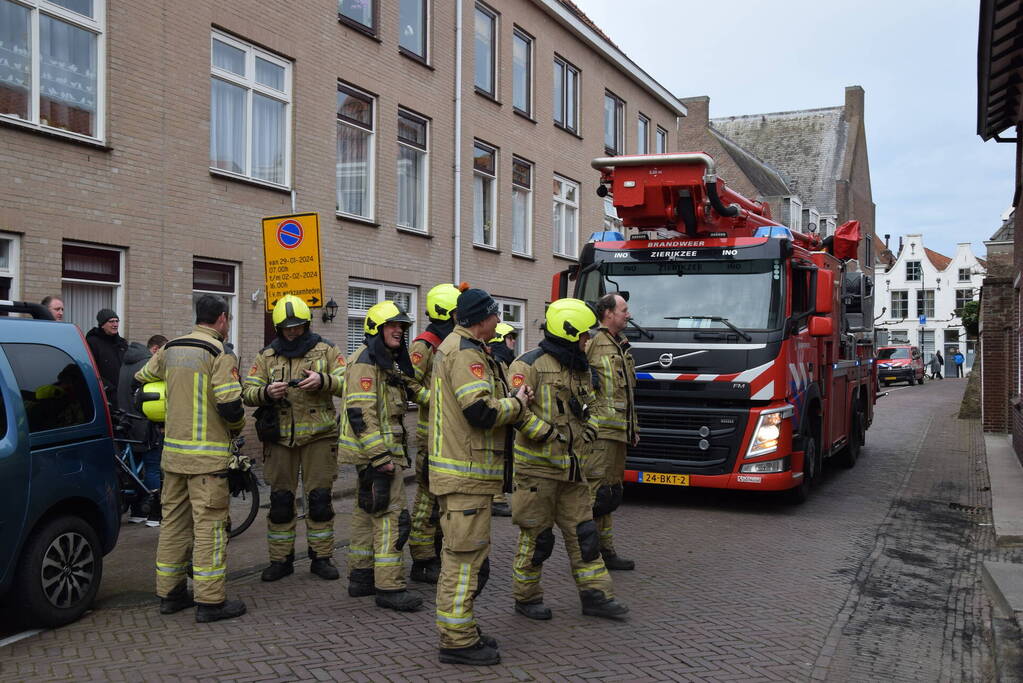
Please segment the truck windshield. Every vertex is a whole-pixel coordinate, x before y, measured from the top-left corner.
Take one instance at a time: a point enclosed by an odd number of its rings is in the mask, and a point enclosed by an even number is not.
[[[605,263],[603,267],[588,274],[581,287],[583,299],[594,300],[602,293],[628,290],[630,312],[639,324],[648,328],[676,328],[685,329],[704,328],[729,329],[723,322],[705,319],[709,316],[724,318],[741,330],[770,330],[780,328],[784,310],[782,292],[783,272],[781,262],[772,259],[741,261],[681,261],[638,263]]]

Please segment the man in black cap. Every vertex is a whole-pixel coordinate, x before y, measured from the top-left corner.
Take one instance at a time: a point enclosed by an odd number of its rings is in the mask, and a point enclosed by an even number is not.
[[[97,326],[87,333],[86,339],[97,365],[100,374],[102,378],[108,402],[113,406],[117,405],[117,388],[119,381],[119,374],[128,345],[127,341],[119,335],[119,317],[112,309],[104,308],[97,313]]]

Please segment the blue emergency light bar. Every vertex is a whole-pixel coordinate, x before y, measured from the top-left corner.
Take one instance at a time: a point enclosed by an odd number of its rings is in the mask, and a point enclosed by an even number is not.
[[[588,242],[592,243],[597,242],[625,241],[625,238],[623,234],[617,231],[598,231],[591,233]]]
[[[763,237],[785,239],[793,242],[793,236],[789,228],[782,226],[763,226],[756,228],[753,237]]]

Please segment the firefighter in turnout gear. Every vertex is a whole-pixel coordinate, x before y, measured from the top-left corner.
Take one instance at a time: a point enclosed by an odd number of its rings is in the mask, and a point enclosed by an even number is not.
[[[515,359],[515,347],[518,334],[514,327],[501,321],[496,327],[494,337],[487,342],[492,356],[500,365],[507,379],[509,366]],[[494,496],[492,504],[492,516],[511,517],[511,509],[506,495],[503,491]]]
[[[623,479],[627,447],[639,443],[639,431],[634,399],[635,379],[635,362],[629,350],[629,342],[622,333],[630,318],[627,301],[618,293],[610,293],[598,299],[596,310],[600,325],[587,346],[587,357],[594,376],[594,386],[597,396],[598,434],[586,473],[587,478],[590,482],[594,518],[599,532],[601,552],[607,567],[612,570],[633,570],[635,562],[618,556],[614,544],[611,513],[619,507],[623,496]]]
[[[366,312],[364,343],[349,357],[339,442],[342,462],[354,464],[358,475],[357,503],[352,514],[349,553],[349,596],[356,597],[375,594],[376,606],[402,611],[414,611],[420,607],[423,599],[406,591],[402,550],[410,534],[411,522],[405,499],[403,469],[408,467],[407,437],[403,423],[408,400],[425,401],[425,391],[416,383],[406,344],[406,334],[412,322],[404,310],[390,300],[375,305]]]
[[[428,406],[420,406],[416,429],[416,477],[417,489],[412,508],[412,525],[409,540],[410,551],[413,561],[410,579],[436,585],[440,570],[440,559],[437,554],[439,535],[439,510],[436,497],[429,491],[427,461]],[[424,387],[429,388],[435,350],[454,328],[454,314],[459,291],[451,282],[434,286],[428,293],[426,299],[426,311],[431,324],[411,343],[410,354],[416,380]]]
[[[340,350],[332,343],[310,331],[311,311],[303,300],[290,294],[281,298],[274,307],[271,317],[278,335],[257,357],[244,382],[243,398],[246,405],[260,407],[257,434],[263,442],[264,476],[270,486],[270,505],[267,521],[270,565],[262,571],[262,581],[275,581],[293,573],[294,547],[297,526],[295,502],[300,466],[304,492],[307,496],[305,525],[311,572],[324,579],[337,580],[340,572],[332,564],[334,545],[334,513],[331,492],[337,471],[337,415],[332,398],[341,395],[344,387],[345,360]]]
[[[243,602],[225,599],[229,513],[229,490],[227,476],[232,438],[240,432],[245,422],[236,357],[224,352],[224,341],[229,328],[228,305],[222,298],[206,294],[196,302],[196,325],[192,332],[167,343],[134,376],[141,384],[165,380],[167,409],[164,446],[161,464],[164,474],[161,502],[163,515],[156,558],[157,587],[161,614],[171,614],[198,603],[196,621],[202,623],[238,617],[247,611]],[[190,561],[195,590],[194,600],[185,587]]]
[[[537,397],[527,415],[518,423],[514,449],[514,491],[512,495],[513,521],[521,530],[513,567],[513,589],[516,612],[535,620],[551,619],[551,610],[543,604],[543,590],[540,583],[543,563],[549,558],[555,545],[554,524],[560,529],[582,605],[583,614],[616,619],[624,618],[629,609],[613,598],[611,578],[600,556],[597,529],[593,521],[589,488],[584,473],[592,442],[597,438],[598,415],[591,408],[594,398],[590,372],[583,348],[597,319],[590,308],[579,299],[560,299],[549,306],[546,314],[544,336],[538,348],[520,356],[509,368],[512,387],[531,385]]]
[[[532,393],[523,386],[511,397],[501,369],[487,352],[485,342],[493,337],[498,318],[498,305],[487,292],[464,285],[456,306],[457,325],[439,347],[433,361],[428,434],[430,492],[438,497],[443,534],[442,565],[436,596],[436,620],[440,635],[440,662],[492,666],[500,661],[496,640],[481,633],[474,618],[473,603],[489,576],[491,500],[502,489],[510,426],[524,416]]]

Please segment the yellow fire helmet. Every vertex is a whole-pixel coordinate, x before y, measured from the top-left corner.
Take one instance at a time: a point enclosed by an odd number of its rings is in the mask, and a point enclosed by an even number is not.
[[[166,418],[166,381],[157,381],[144,384],[142,388],[142,409],[143,413],[150,421],[162,423]]]
[[[501,322],[497,324],[494,337],[488,341],[488,344],[503,342],[508,335],[517,335],[517,332],[514,327],[509,324]]]
[[[364,327],[366,334],[371,335],[377,334],[382,326],[389,322],[398,322],[403,324],[406,330],[412,324],[412,320],[408,315],[405,310],[392,301],[388,300],[374,305],[366,312]]]
[[[443,321],[449,320],[455,310],[457,304],[457,300],[460,293],[459,289],[450,283],[443,283],[435,286],[427,293],[426,302],[426,309],[428,317],[434,320]]]
[[[571,298],[556,300],[548,307],[545,317],[545,330],[553,336],[573,342],[578,341],[581,335],[596,325],[596,317],[592,309],[582,300]]]
[[[288,294],[280,298],[274,307],[272,315],[272,320],[275,327],[283,327],[288,328],[306,324],[311,322],[311,313],[307,304],[301,298]]]

